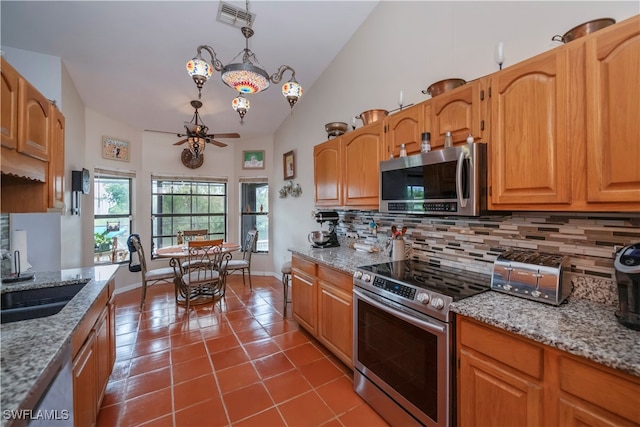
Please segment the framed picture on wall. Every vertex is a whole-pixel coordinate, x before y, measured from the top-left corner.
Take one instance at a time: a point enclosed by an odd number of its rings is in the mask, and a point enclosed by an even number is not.
[[[283,161],[284,179],[289,180],[295,178],[295,165],[294,150],[288,152],[283,155]]]
[[[125,141],[115,138],[103,136],[102,141],[102,157],[106,159],[122,161],[129,162],[130,158],[129,142]]]
[[[243,151],[243,162],[242,169],[265,169],[264,160],[265,151],[263,150],[258,150],[254,151]]]

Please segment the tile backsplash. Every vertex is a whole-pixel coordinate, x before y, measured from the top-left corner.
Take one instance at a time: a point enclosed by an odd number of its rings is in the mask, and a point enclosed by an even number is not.
[[[515,248],[546,252],[560,253],[570,256],[570,276],[574,289],[571,296],[614,305],[618,304],[617,288],[613,263],[615,251],[625,245],[640,241],[640,215],[626,214],[533,213],[527,212],[469,218],[446,218],[411,215],[393,215],[369,211],[340,211],[341,221],[338,226],[338,232],[343,235],[349,232],[357,232],[360,239],[383,245],[392,226],[408,226],[405,238],[412,245],[412,258],[423,261],[438,259],[442,264],[461,267],[490,275],[496,257],[503,251]],[[377,236],[373,235],[372,222],[377,225]]]

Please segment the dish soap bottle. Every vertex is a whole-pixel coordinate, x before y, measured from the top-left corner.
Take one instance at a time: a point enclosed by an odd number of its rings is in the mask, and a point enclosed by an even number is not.
[[[444,147],[447,148],[449,148],[453,146],[453,144],[452,135],[450,131],[447,131],[445,135],[444,143]]]
[[[405,144],[401,144],[400,149],[400,157],[405,157],[407,156],[407,152],[406,149]]]

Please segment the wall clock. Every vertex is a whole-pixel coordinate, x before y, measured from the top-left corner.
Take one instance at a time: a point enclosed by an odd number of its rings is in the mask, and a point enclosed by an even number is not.
[[[185,148],[182,152],[181,157],[182,163],[187,167],[193,169],[199,168],[203,163],[204,158],[204,154],[200,154],[198,157],[194,157],[190,150]]]

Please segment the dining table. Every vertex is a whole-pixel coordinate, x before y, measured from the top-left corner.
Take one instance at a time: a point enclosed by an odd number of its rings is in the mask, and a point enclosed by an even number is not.
[[[174,280],[175,288],[176,302],[182,304],[186,303],[187,296],[189,294],[190,304],[200,304],[210,302],[210,298],[215,296],[205,291],[197,290],[190,290],[184,286],[182,280]],[[159,248],[155,251],[155,258],[167,258],[171,267],[180,266],[185,258],[189,257],[188,244],[175,245]],[[222,247],[223,257],[228,260],[232,258],[232,253],[241,249],[241,245],[233,242],[223,242]]]

